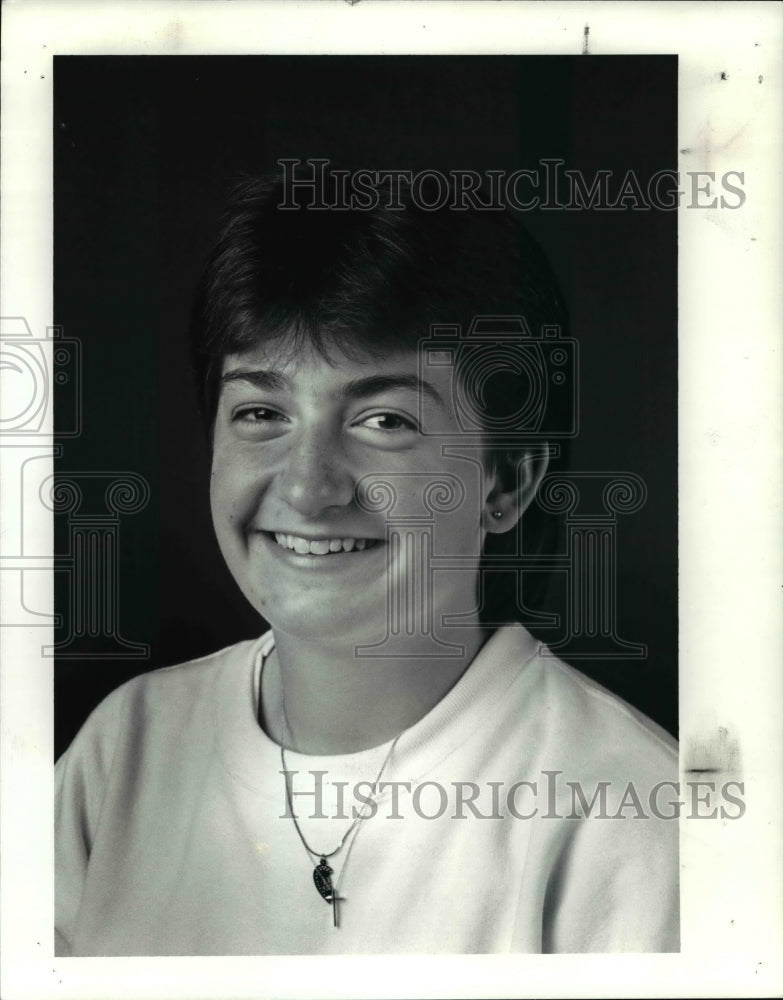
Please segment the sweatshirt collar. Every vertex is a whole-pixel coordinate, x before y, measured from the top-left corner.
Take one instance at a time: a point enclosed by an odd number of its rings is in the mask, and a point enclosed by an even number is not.
[[[522,625],[508,625],[500,628],[491,635],[462,676],[438,704],[400,735],[384,777],[403,776],[407,780],[422,777],[474,733],[484,720],[489,727],[493,710],[522,670],[539,652],[541,645]],[[264,660],[275,646],[271,630],[256,640],[247,641],[230,648],[214,675],[213,705],[216,746],[223,764],[235,779],[253,791],[278,795],[281,766],[279,746],[266,735],[257,722],[260,675]],[[370,772],[379,754],[379,747],[346,755],[315,756],[286,751],[287,765],[300,770],[324,768],[338,772],[365,767]]]

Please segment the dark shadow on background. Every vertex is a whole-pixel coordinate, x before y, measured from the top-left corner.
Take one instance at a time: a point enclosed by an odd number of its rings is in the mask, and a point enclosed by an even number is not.
[[[150,645],[148,659],[58,658],[55,673],[56,752],[61,754],[93,706],[109,691],[136,673],[210,653],[265,628],[233,583],[216,548],[208,508],[208,457],[187,359],[186,326],[195,281],[212,241],[228,185],[239,172],[271,169],[279,156],[324,157],[353,168],[534,170],[542,158],[562,158],[570,169],[649,175],[676,167],[677,57],[55,57],[54,61],[54,321],[83,343],[84,429],[79,439],[64,441],[58,474],[79,470],[132,471],[148,480],[152,496],[145,509],[120,519],[118,620],[125,639]],[[619,524],[619,635],[648,645],[648,660],[576,664],[673,731],[677,725],[677,305],[676,212],[535,211],[523,219],[545,249],[561,279],[581,348],[581,433],[572,446],[573,469],[631,471],[643,477],[649,490],[646,506]],[[70,598],[68,573],[57,573],[56,608],[68,622]],[[68,546],[66,518],[56,517],[57,552]]]

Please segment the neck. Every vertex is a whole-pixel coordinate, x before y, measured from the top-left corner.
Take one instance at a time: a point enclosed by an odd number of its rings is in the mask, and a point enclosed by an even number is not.
[[[385,743],[416,723],[440,701],[465,671],[487,637],[477,622],[473,627],[450,630],[455,634],[440,637],[460,648],[459,655],[416,657],[407,650],[385,649],[382,657],[357,656],[355,643],[306,639],[275,631],[275,649],[268,659],[262,676],[260,720],[271,738],[299,752],[317,755],[352,753]]]

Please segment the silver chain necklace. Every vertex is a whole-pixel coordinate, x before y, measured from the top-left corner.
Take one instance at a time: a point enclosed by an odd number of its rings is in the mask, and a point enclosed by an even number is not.
[[[294,811],[288,770],[286,765],[284,743],[290,741],[290,728],[287,720],[284,701],[281,696],[281,706],[282,740],[280,746],[281,761],[284,777],[289,812],[300,840],[308,855],[320,859],[312,873],[315,886],[319,894],[332,908],[334,928],[339,927],[338,904],[341,898],[338,893],[339,884],[342,880],[352,848],[358,834],[358,825],[366,816],[372,797],[366,798],[361,811],[345,832],[336,847],[330,852],[316,851],[309,846],[303,834]],[[352,839],[342,867],[337,885],[332,882],[333,868],[326,862],[341,851],[348,838],[355,829],[357,833]],[[371,786],[373,796],[401,734],[397,735],[392,742],[374,782]]]

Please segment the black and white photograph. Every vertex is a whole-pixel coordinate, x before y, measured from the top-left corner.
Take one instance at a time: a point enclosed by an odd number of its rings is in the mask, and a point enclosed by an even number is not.
[[[676,343],[676,58],[291,57],[55,59],[55,317],[82,350],[84,428],[55,465],[53,506],[63,509],[74,566],[60,575],[61,657],[55,652],[55,713],[73,713],[128,673],[144,673],[105,700],[58,763],[58,934],[64,954],[207,954],[675,950],[678,946],[675,740],[589,678],[591,672],[656,713],[676,731]],[[89,503],[128,507],[101,534]],[[529,212],[558,259],[561,280],[525,224]],[[215,224],[217,193],[237,173],[223,221]],[[116,599],[100,574],[116,550]],[[558,580],[560,602],[536,594],[550,575]],[[454,911],[470,870],[470,904]],[[625,522],[642,522],[628,543]]]
[[[111,996],[160,996],[151,960],[174,962],[166,996],[221,996],[220,970],[237,970],[237,996],[510,995],[643,994],[653,974],[657,996],[706,989],[693,978],[708,945],[736,962],[722,986],[732,996],[753,972],[774,990],[774,897],[749,912],[749,886],[775,854],[774,835],[755,839],[766,782],[761,744],[779,730],[774,698],[768,592],[778,557],[756,559],[757,591],[743,592],[732,561],[771,551],[729,471],[738,435],[758,501],[771,492],[761,457],[780,452],[780,439],[754,440],[772,388],[764,379],[771,324],[753,327],[741,280],[702,283],[721,259],[763,254],[742,279],[760,294],[774,286],[770,223],[748,133],[771,139],[711,97],[741,83],[767,122],[765,78],[781,59],[755,41],[709,81],[707,125],[699,124],[690,48],[651,29],[647,43],[619,4],[636,45],[602,34],[607,4],[555,4],[547,21],[532,4],[255,4],[162,4],[79,31],[49,33],[17,7],[5,79],[26,76],[22,23],[37,41],[35,73],[48,96],[29,135],[5,115],[4,147],[46,152],[49,195],[6,166],[2,301],[4,526],[16,525],[3,557],[4,687],[38,714],[36,754],[23,765],[4,710],[4,751],[16,766],[5,801],[28,781],[43,828],[14,851],[39,865],[36,900],[15,933],[14,995],[91,996],[90,968],[112,978]],[[35,200],[49,268],[13,287],[7,279],[11,237]],[[7,674],[25,648],[40,667],[26,689]],[[746,658],[731,649],[750,606],[757,610]],[[531,43],[501,40],[518,15],[530,15]],[[735,3],[724,5],[737,39],[756,37]],[[30,931],[46,971],[25,982]],[[558,11],[568,43],[541,44]],[[370,956],[389,972],[368,985],[363,971]],[[753,5],[769,40],[774,4]],[[433,979],[399,978],[423,960]],[[589,990],[578,969],[600,970]],[[363,40],[344,40],[351,17]]]

